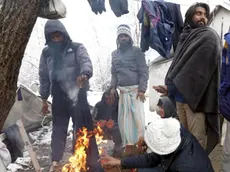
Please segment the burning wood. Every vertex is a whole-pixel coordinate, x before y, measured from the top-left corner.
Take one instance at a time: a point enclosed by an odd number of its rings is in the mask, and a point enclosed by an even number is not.
[[[74,155],[69,158],[69,163],[63,166],[65,167],[62,168],[62,172],[85,172],[88,170],[87,163],[87,151],[89,144],[90,138],[93,136],[95,136],[97,145],[98,145],[103,142],[103,131],[99,126],[92,131],[87,131],[87,128],[83,127],[82,130],[81,128],[77,134],[77,140],[75,146],[75,150]],[[99,154],[103,153],[102,152],[102,147],[98,147],[99,151]]]

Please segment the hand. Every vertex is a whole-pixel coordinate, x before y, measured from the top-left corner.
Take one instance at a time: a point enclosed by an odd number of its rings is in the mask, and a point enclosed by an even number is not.
[[[97,123],[100,128],[102,128],[106,125],[107,121],[103,120],[101,120]]]
[[[110,119],[106,124],[106,127],[109,128],[113,128],[115,124],[113,120]]]
[[[138,147],[141,153],[142,153],[146,152],[147,148],[148,148],[144,140],[144,137],[140,137],[137,143],[136,144]]]
[[[112,157],[107,154],[104,154],[104,156],[103,154],[99,160],[100,161],[102,166],[104,169],[108,169],[119,166],[121,165],[121,161]]]
[[[89,79],[88,78],[86,75],[81,75],[77,77],[77,83],[79,87],[79,88],[83,88],[84,86],[85,81]]]
[[[153,90],[154,88],[158,93],[162,93],[161,98],[163,96],[167,96],[168,94],[168,90],[166,85],[161,85],[157,86],[153,86]]]
[[[109,103],[109,104],[113,104],[114,103],[117,96],[117,92],[115,88],[113,88],[110,90]]]
[[[50,111],[48,109],[49,105],[48,107],[48,103],[47,100],[43,100],[43,105],[41,111],[43,115],[46,115],[50,113]]]
[[[139,91],[136,98],[138,99],[139,98],[141,102],[143,102],[144,103],[146,99],[145,100],[145,96],[144,92]]]
[[[96,128],[98,125],[98,121],[97,120],[93,120],[93,123]]]

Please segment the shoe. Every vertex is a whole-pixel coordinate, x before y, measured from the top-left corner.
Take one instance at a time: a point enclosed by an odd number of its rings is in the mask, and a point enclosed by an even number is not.
[[[59,162],[53,161],[51,166],[49,172],[61,172],[61,164],[60,166]]]

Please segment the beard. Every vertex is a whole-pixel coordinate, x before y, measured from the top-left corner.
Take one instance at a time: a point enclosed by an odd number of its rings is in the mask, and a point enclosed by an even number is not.
[[[119,48],[123,50],[126,49],[131,46],[131,40],[122,40],[120,41],[119,42]]]
[[[190,22],[190,26],[193,28],[197,28],[201,27],[206,26],[206,22],[202,19],[198,21],[192,21]]]

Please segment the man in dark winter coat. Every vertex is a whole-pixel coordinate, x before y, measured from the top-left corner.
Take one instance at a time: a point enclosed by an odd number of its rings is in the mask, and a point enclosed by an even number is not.
[[[114,144],[115,142],[113,155],[115,156],[119,156],[121,151],[121,146],[122,140],[121,142],[121,137],[118,125],[118,102],[119,98],[120,97],[116,96],[114,101],[112,102],[108,101],[110,100],[109,98],[110,94],[108,90],[103,93],[103,95],[101,101],[100,101],[95,105],[93,113],[93,117],[96,123],[100,124],[104,132],[104,136],[107,140],[108,139],[111,137],[112,137]],[[119,94],[117,93],[116,93],[117,95]]]
[[[169,69],[165,79],[165,86],[154,86],[154,89],[164,95],[168,95],[171,100],[176,103],[177,111],[180,121],[197,139],[204,149],[209,153],[211,152],[218,142],[219,138],[218,109],[218,60],[220,57],[220,40],[218,35],[214,30],[207,26],[210,11],[208,5],[204,3],[197,3],[190,7],[186,13],[185,17],[184,28],[182,33],[175,53],[173,61]]]
[[[148,76],[149,75],[144,53],[143,53],[139,47],[133,46],[133,42],[131,34],[131,30],[129,26],[124,24],[117,27],[117,49],[112,54],[112,66],[111,70],[112,76],[110,89],[112,90],[110,92],[112,100],[115,96],[117,87],[120,91],[119,104],[118,120],[119,128],[121,133],[122,141],[122,146],[124,147],[127,145],[134,145],[144,134],[145,118],[143,102],[145,101],[145,92],[147,88]]]
[[[83,82],[87,83],[88,79],[92,76],[92,64],[86,49],[83,44],[77,43],[72,42],[70,37],[63,24],[58,20],[48,20],[45,26],[45,35],[47,48],[46,46],[43,50],[40,59],[39,69],[40,89],[40,94],[43,101],[43,106],[42,110],[43,114],[48,114],[48,108],[47,99],[51,94],[53,98],[52,103],[53,127],[51,146],[52,152],[51,157],[53,162],[50,171],[53,171],[55,167],[57,167],[59,162],[62,158],[65,147],[68,126],[70,117],[72,117],[74,129],[78,130],[81,126],[81,122],[77,116],[77,107],[79,87],[76,82]]]
[[[183,126],[181,126],[178,120],[174,118],[161,118],[157,115],[156,118],[147,126],[147,130],[145,132],[144,141],[148,148],[147,153],[140,155],[122,158],[121,160],[116,159],[111,157],[107,155],[102,156],[101,161],[105,170],[115,166],[121,166],[122,169],[129,169],[138,168],[138,172],[214,172],[211,162],[207,154],[193,135],[186,130]]]

